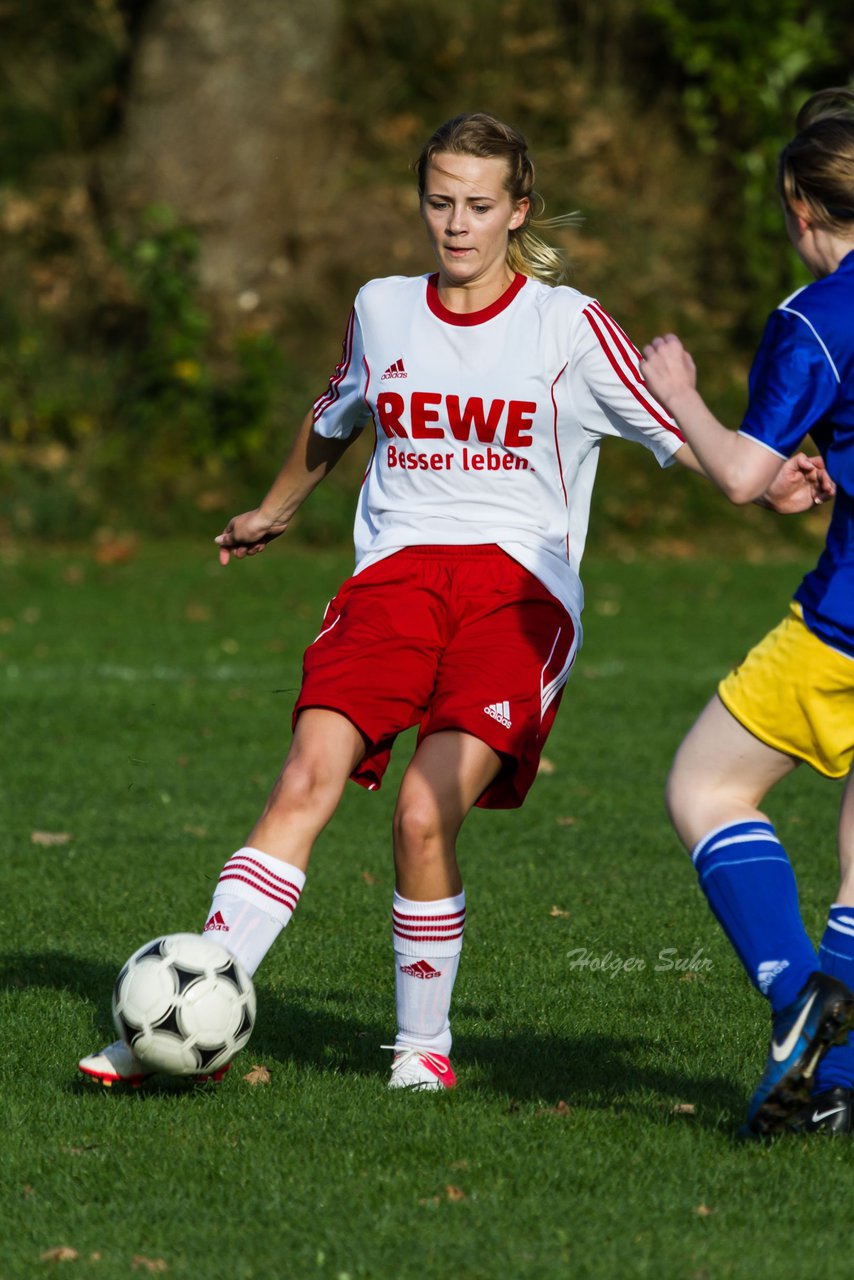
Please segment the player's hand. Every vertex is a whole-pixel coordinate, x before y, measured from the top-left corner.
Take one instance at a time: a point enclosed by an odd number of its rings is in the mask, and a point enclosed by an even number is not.
[[[682,392],[696,390],[696,369],[692,357],[675,334],[654,337],[643,349],[640,370],[648,388],[658,401],[669,408]]]
[[[820,456],[809,457],[802,451],[783,463],[763,496],[763,504],[782,514],[802,513],[833,498],[837,489],[826,469],[824,461]]]
[[[271,521],[259,508],[234,517],[230,520],[223,532],[213,540],[219,545],[219,560],[223,566],[227,565],[231,556],[240,559],[256,554],[264,550],[265,546],[284,532],[287,527],[285,523]]]

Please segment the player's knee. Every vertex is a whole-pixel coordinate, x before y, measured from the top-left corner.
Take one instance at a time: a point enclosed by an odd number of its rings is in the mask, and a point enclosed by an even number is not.
[[[401,798],[396,809],[393,822],[394,843],[396,856],[409,862],[426,860],[435,855],[436,848],[442,843],[443,835],[440,816],[435,806],[427,797],[416,795],[406,798]]]
[[[286,762],[271,792],[268,802],[268,810],[283,812],[311,811],[327,805],[332,788],[328,774],[319,763],[303,757],[298,757]]]

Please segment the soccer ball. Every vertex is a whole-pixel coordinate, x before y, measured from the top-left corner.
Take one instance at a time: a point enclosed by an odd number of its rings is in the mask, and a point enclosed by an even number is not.
[[[130,957],[119,974],[113,991],[112,1010],[117,1032],[149,1070],[181,1075],[213,1074],[224,1068],[247,1042],[254,1026],[256,999],[252,981],[240,963],[212,939],[189,933],[175,933],[147,942]]]

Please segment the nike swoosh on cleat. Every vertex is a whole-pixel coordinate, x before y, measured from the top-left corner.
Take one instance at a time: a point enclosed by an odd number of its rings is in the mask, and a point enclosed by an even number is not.
[[[781,1062],[791,1054],[803,1029],[812,1007],[818,995],[818,991],[814,991],[783,1042],[778,1045],[772,1038],[771,1047],[771,1055],[775,1062]]]
[[[818,1123],[824,1119],[840,1113],[845,1110],[845,1105],[836,1108],[820,1112],[814,1111],[811,1118],[813,1123]]]

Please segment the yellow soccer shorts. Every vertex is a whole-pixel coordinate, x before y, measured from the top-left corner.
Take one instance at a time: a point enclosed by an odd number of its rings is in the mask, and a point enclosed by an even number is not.
[[[818,772],[833,779],[847,776],[854,759],[854,659],[820,640],[804,623],[800,606],[793,602],[788,616],[762,639],[718,686],[718,695],[731,714],[756,737],[773,748],[806,761]]]

